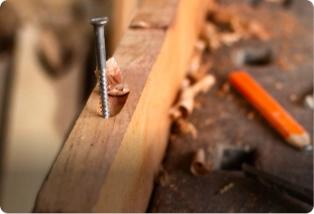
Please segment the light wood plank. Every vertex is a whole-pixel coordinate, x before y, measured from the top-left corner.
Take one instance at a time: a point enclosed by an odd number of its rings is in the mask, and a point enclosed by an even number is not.
[[[177,4],[169,4],[173,11],[174,16],[164,29],[129,29],[125,34],[114,56],[120,67],[124,81],[130,87],[130,93],[125,105],[118,115],[109,119],[101,119],[97,113],[97,108],[99,97],[96,86],[76,123],[39,194],[35,208],[35,212],[145,212],[147,207],[152,190],[154,177],[162,160],[166,147],[170,123],[168,112],[175,98],[178,89],[186,71],[193,48],[205,16],[206,6],[209,1],[197,0],[182,0]],[[152,9],[152,16],[161,13]]]

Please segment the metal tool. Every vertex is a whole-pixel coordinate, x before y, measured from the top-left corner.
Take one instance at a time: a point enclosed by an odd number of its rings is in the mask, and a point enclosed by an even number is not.
[[[90,19],[90,23],[94,26],[94,30],[96,42],[96,49],[97,67],[99,74],[99,82],[101,101],[101,109],[102,117],[105,118],[109,118],[110,116],[109,104],[108,99],[108,87],[106,71],[106,59],[105,38],[105,26],[108,21],[108,17],[95,17],[97,18],[92,18]]]
[[[310,189],[308,189],[293,183],[265,172],[257,169],[253,167],[243,163],[242,168],[245,174],[246,175],[257,180],[262,184],[273,189],[282,193],[285,193],[295,198],[308,204],[313,206],[313,191]]]

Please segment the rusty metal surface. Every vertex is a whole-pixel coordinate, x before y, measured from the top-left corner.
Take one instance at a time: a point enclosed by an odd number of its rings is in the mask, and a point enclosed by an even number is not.
[[[262,186],[257,182],[245,177],[241,171],[217,169],[204,177],[196,178],[189,171],[189,167],[193,153],[200,148],[204,148],[211,162],[219,169],[219,151],[229,146],[240,148],[248,147],[256,150],[254,163],[259,168],[267,172],[313,190],[313,152],[301,152],[287,144],[282,138],[252,106],[232,87],[229,92],[222,93],[221,89],[227,81],[228,76],[231,71],[245,69],[308,131],[313,139],[313,111],[305,107],[303,103],[304,97],[313,91],[313,5],[307,0],[292,1],[291,7],[285,8],[277,4],[263,3],[255,8],[250,7],[246,1],[222,0],[222,5],[236,7],[238,11],[246,17],[255,19],[263,23],[273,36],[266,42],[255,40],[242,41],[231,47],[223,47],[208,56],[214,60],[214,66],[210,72],[214,74],[217,80],[216,86],[206,94],[197,97],[196,102],[201,104],[201,108],[195,110],[189,119],[196,127],[198,131],[198,138],[194,141],[191,136],[182,134],[170,142],[163,164],[163,177],[158,179],[148,212],[308,212],[313,208],[287,196]],[[237,65],[234,61],[234,55],[240,50],[245,51],[251,48],[270,50],[273,56],[271,61],[263,65]],[[219,190],[230,183],[234,186],[222,194],[217,194]],[[256,116],[250,118],[248,114]]]

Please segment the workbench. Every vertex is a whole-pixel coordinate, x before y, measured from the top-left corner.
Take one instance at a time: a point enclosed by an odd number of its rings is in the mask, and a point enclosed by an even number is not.
[[[258,182],[245,176],[241,169],[241,161],[237,163],[221,164],[224,151],[242,150],[244,155],[242,162],[248,162],[269,173],[304,187],[313,189],[313,152],[300,151],[287,144],[284,139],[280,136],[240,93],[230,86],[230,90],[226,86],[230,72],[237,70],[246,70],[308,131],[313,140],[313,110],[305,107],[303,101],[305,96],[313,92],[313,6],[308,0],[293,1],[289,7],[264,2],[253,8],[246,0],[235,1],[229,0],[219,2],[226,7],[232,7],[249,19],[255,19],[264,24],[271,34],[271,39],[267,41],[249,40],[241,41],[230,47],[225,46],[212,53],[208,53],[207,57],[212,59],[214,63],[213,68],[208,72],[216,76],[216,85],[207,93],[196,98],[199,108],[195,109],[189,120],[196,128],[199,136],[195,140],[191,135],[181,134],[170,139],[166,154],[160,174],[156,181],[154,192],[150,203],[149,212],[281,212],[310,212],[312,207],[293,198],[263,186]],[[190,167],[193,155],[200,148],[204,149],[210,162],[215,166],[215,170],[203,177],[196,177],[191,174]],[[260,50],[271,53],[271,57],[268,61],[258,64],[240,64],[234,61],[238,53],[254,50]],[[230,188],[220,194],[219,191],[229,184]]]

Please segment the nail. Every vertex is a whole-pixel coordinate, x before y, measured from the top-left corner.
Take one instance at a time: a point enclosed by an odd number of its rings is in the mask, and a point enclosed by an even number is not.
[[[110,116],[109,104],[108,99],[108,87],[106,71],[106,59],[105,38],[105,26],[108,21],[108,17],[95,17],[97,18],[92,18],[88,21],[94,26],[94,30],[96,43],[96,52],[97,66],[99,74],[99,82],[101,101],[101,105],[102,117],[105,118],[109,118]]]

